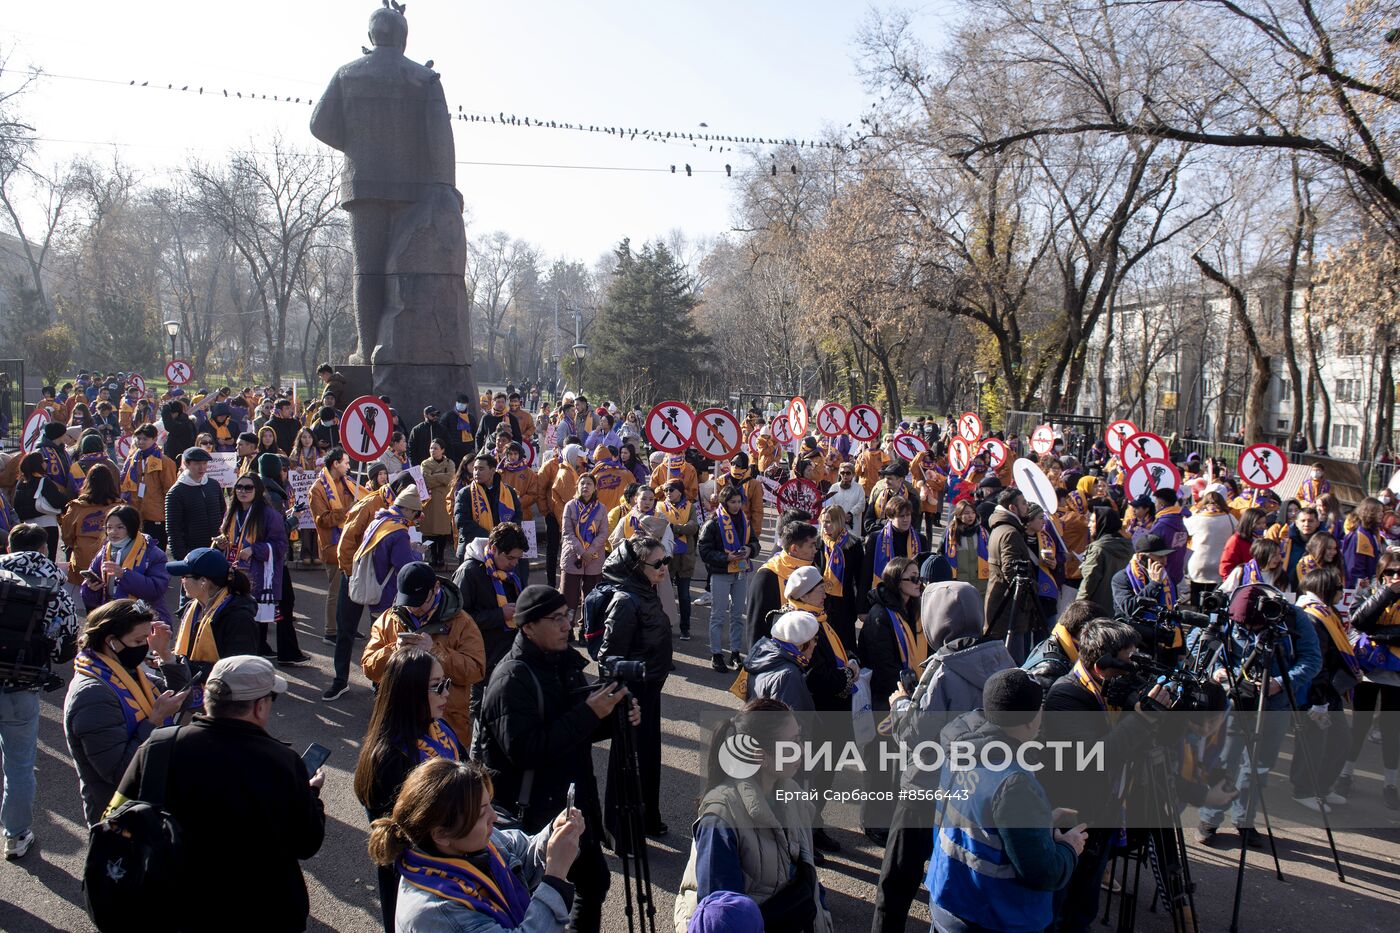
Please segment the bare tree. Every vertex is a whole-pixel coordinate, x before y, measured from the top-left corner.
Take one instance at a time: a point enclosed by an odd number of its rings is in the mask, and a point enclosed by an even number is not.
[[[267,349],[267,367],[274,383],[280,382],[285,362],[288,322],[298,285],[299,271],[320,230],[329,224],[338,201],[334,161],[319,152],[296,149],[277,136],[267,142],[268,149],[235,152],[225,166],[195,165],[188,172],[206,215],[220,224],[229,236],[255,282]]]

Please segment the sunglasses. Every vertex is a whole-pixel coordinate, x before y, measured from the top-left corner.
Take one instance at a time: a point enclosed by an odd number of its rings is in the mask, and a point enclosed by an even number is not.
[[[665,556],[655,563],[647,562],[643,562],[644,566],[654,569],[660,569],[668,566],[671,562],[671,556]]]
[[[236,492],[255,492],[255,487],[251,485],[238,484],[233,487]]]
[[[903,582],[913,583],[917,584],[922,582],[919,576],[915,576],[911,577],[902,577],[901,580]]]
[[[453,683],[450,677],[443,677],[436,685],[429,684],[429,690],[440,697],[445,694],[452,688]]]

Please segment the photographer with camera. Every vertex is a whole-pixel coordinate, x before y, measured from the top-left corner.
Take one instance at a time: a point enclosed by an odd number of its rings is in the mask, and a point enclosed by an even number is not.
[[[1245,844],[1258,848],[1263,841],[1252,825],[1255,807],[1289,726],[1289,717],[1282,715],[1265,716],[1256,742],[1255,725],[1262,691],[1265,712],[1281,713],[1290,710],[1290,699],[1284,685],[1285,671],[1295,693],[1306,690],[1321,669],[1322,660],[1316,632],[1303,613],[1270,586],[1258,583],[1243,586],[1232,595],[1228,610],[1230,622],[1210,667],[1214,681],[1231,687],[1236,710],[1229,717],[1221,760],[1228,773],[1239,770],[1234,782],[1240,794],[1231,807],[1231,818]],[[1205,844],[1213,840],[1226,814],[1221,807],[1202,807],[1196,840]],[[1253,760],[1245,764],[1242,760],[1247,748]]]
[[[1102,770],[1042,772],[1045,786],[1054,805],[1074,810],[1089,826],[1088,838],[1070,884],[1061,891],[1057,911],[1060,933],[1075,933],[1088,929],[1097,912],[1101,882],[1113,839],[1120,829],[1129,767],[1153,741],[1154,724],[1143,711],[1151,709],[1153,700],[1166,700],[1164,688],[1156,687],[1144,698],[1119,697],[1111,684],[1131,671],[1131,660],[1139,645],[1138,631],[1126,622],[1097,618],[1085,626],[1078,641],[1079,656],[1069,674],[1059,679],[1045,697],[1045,713],[1079,715],[1054,715],[1047,718],[1044,731],[1046,739],[1075,742],[1086,748],[1102,742],[1104,766]],[[1103,714],[1123,708],[1124,703],[1137,714],[1110,716]]]
[[[608,891],[610,876],[600,845],[601,810],[592,758],[592,744],[612,736],[614,710],[629,697],[627,687],[614,681],[598,686],[586,683],[584,655],[569,647],[572,615],[565,597],[550,586],[526,586],[516,603],[515,621],[518,632],[509,650],[493,670],[482,703],[479,729],[483,737],[481,761],[491,776],[496,806],[516,816],[525,832],[536,833],[548,825],[567,803],[570,786],[576,788],[575,805],[586,825],[579,843],[579,854],[567,876],[576,889],[572,912],[573,929],[579,933],[599,930],[602,905]],[[641,722],[635,705],[627,712],[633,726]]]
[[[672,636],[670,622],[663,609],[656,587],[668,576],[670,560],[659,540],[640,534],[621,542],[610,554],[603,567],[604,582],[614,587],[604,615],[604,629],[598,655],[603,676],[617,676],[628,681],[628,687],[640,712],[636,741],[646,835],[656,837],[666,836],[668,828],[661,818],[659,803],[661,767],[661,698],[672,661]],[[617,840],[615,825],[620,799],[616,793],[622,779],[623,764],[616,741],[610,760],[605,805],[605,820],[610,834]]]

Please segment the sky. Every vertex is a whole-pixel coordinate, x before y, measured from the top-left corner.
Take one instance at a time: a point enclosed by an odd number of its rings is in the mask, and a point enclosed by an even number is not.
[[[452,111],[525,115],[546,120],[743,136],[818,138],[825,128],[851,123],[871,100],[856,72],[854,38],[871,7],[856,0],[663,0],[659,2],[410,0],[408,57],[435,62]],[[337,67],[359,56],[372,3],[325,0],[112,3],[107,0],[48,0],[8,7],[3,40],[10,67],[34,64],[47,73],[20,104],[42,139],[41,161],[54,165],[84,151],[105,160],[114,152],[146,178],[156,178],[192,160],[213,160],[234,147],[255,147],[275,133],[311,148],[308,98],[318,97]],[[472,236],[499,229],[542,247],[546,256],[594,261],[624,236],[644,242],[678,228],[694,239],[730,230],[737,180],[724,177],[724,163],[745,164],[744,152],[710,153],[706,144],[630,142],[604,135],[454,121],[457,156],[459,163],[456,183],[466,199]],[[930,41],[946,27],[950,2],[927,7],[920,20]],[[303,99],[300,105],[272,101],[273,95]],[[238,90],[269,100],[237,100]]]

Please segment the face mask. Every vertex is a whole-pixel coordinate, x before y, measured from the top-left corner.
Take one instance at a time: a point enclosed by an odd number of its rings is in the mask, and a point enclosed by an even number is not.
[[[324,427],[328,427],[335,423],[331,420],[321,420],[320,424]]]
[[[127,670],[134,670],[145,660],[148,654],[148,649],[147,645],[129,646],[122,645],[120,649],[114,652],[115,657],[120,665]],[[109,643],[109,652],[111,648]]]
[[[453,406],[457,412],[462,413],[467,410],[467,405],[462,403],[457,403]]]

